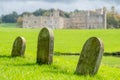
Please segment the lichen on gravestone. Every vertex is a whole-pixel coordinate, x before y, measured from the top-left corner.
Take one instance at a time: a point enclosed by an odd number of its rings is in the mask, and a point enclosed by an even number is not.
[[[37,63],[40,64],[51,64],[53,61],[53,56],[54,42],[54,38],[53,31],[50,29],[45,27],[43,28],[42,28],[39,34],[38,39],[37,52]]]
[[[99,38],[93,37],[92,37],[88,39],[84,45],[82,50],[81,53],[78,63],[76,69],[75,73],[77,74],[84,75],[95,75],[98,71],[101,61],[104,51],[104,47],[102,42]]]
[[[15,40],[13,44],[11,55],[13,57],[20,56],[24,56],[25,51],[26,47],[26,41],[24,37],[22,37],[18,36]]]

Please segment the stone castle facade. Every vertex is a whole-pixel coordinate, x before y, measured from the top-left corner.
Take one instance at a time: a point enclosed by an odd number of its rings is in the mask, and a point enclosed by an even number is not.
[[[77,29],[106,29],[106,11],[105,11],[102,9],[98,9],[94,11],[80,11],[72,12],[69,18],[61,17],[59,13],[59,10],[56,10],[52,12],[51,13],[49,16],[40,16],[28,15],[24,15],[23,18],[23,22],[22,27],[25,28],[37,28],[48,27],[54,29],[72,28]]]

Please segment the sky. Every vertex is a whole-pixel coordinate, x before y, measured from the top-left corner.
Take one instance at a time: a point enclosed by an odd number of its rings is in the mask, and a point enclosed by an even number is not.
[[[84,10],[92,10],[104,7],[107,7],[109,10],[111,6],[115,6],[116,9],[119,13],[120,11],[120,0],[0,0],[0,15],[4,14],[8,14],[13,12],[14,11],[15,11],[20,14],[26,11],[31,12],[32,12],[40,8],[44,9],[48,9],[52,8],[59,9],[66,11],[74,11],[75,9]]]

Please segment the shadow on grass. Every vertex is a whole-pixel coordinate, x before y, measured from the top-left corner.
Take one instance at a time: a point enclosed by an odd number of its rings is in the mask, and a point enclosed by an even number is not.
[[[0,55],[0,58],[11,58],[11,56],[4,55]]]
[[[55,73],[60,74],[65,74],[70,75],[74,75],[74,73],[71,73],[64,70],[58,69],[54,70],[44,70],[44,72],[49,73],[53,73],[57,74]]]
[[[53,73],[58,74],[62,74],[73,75],[75,73],[71,71],[73,70],[69,70],[65,67],[66,68],[61,68],[61,66],[55,65],[44,65],[41,67],[45,66],[46,68],[46,66],[50,68],[43,71],[47,73],[51,73],[55,74]]]
[[[68,70],[68,68],[66,67],[62,68],[62,67],[58,65],[51,64],[47,65],[49,64],[44,64],[40,65],[42,64],[38,64],[35,62],[31,63],[27,63],[21,64],[23,63],[19,64],[11,64],[12,66],[19,67],[27,67],[25,68],[29,67],[34,68],[36,65],[36,69],[40,70],[39,69],[39,67],[41,71],[43,72],[57,74],[61,74],[74,75],[74,71],[73,73],[72,70]],[[62,64],[62,66],[63,66],[63,65]],[[42,69],[43,70],[41,70],[41,69]]]
[[[47,73],[51,73],[55,74],[53,73],[58,74],[63,74],[67,75],[65,74],[72,76],[87,77],[85,76],[94,77],[94,75],[85,74],[87,75],[80,74],[76,74],[75,72],[75,69],[69,69],[66,67],[65,69],[57,67],[56,65],[52,65],[51,68],[53,69],[48,70],[43,71]],[[76,68],[76,67],[75,66],[75,68]],[[95,73],[95,75],[96,75],[96,74]]]
[[[72,53],[65,52],[67,53],[59,52],[54,52],[54,55],[60,56],[61,55],[80,55],[80,53],[73,53],[71,52]]]
[[[71,56],[73,55],[80,56],[80,53],[71,53],[73,52],[69,53],[65,53],[59,52],[54,52],[54,55],[61,56],[61,55],[65,55],[68,56],[66,55]],[[120,57],[120,52],[104,52],[104,56],[111,56]]]
[[[104,56],[111,56],[120,57],[120,52],[114,52],[108,53],[110,52],[106,52],[105,51]]]
[[[40,72],[48,73],[57,74],[64,74],[71,75],[75,75],[74,72],[70,71],[67,70],[69,69],[63,69],[59,67],[58,67],[55,65],[48,65],[46,64],[40,65],[36,63],[27,63],[23,64],[12,64],[12,66],[17,67],[22,67],[26,68],[24,67],[28,68],[28,66],[31,70],[32,68],[35,69],[36,68],[36,70],[39,70],[40,67]],[[35,67],[35,66],[36,66],[37,67]],[[42,70],[41,71],[41,69],[42,69]]]
[[[30,67],[33,68],[34,66],[37,66],[36,68],[39,68],[39,67],[44,68],[42,71],[46,72],[46,73],[53,73],[54,74],[55,73],[55,74],[67,74],[67,75],[71,75],[72,76],[73,75],[81,76],[81,75],[78,75],[74,73],[75,70],[72,69],[72,70],[69,70],[65,65],[54,65],[55,64],[47,65],[47,64],[43,64],[43,65],[37,64],[36,62],[26,62],[26,63],[24,62],[24,63],[17,63],[15,62],[15,63],[8,63],[4,65],[7,65],[7,66],[11,67],[11,66],[14,66],[14,67],[26,67],[27,68],[27,67]],[[6,55],[0,55],[0,58],[12,58],[11,56],[6,56]],[[46,69],[45,69],[46,68]]]
[[[38,64],[34,63],[26,63],[24,64],[13,64],[13,66],[25,66],[23,67],[28,66],[33,66]]]

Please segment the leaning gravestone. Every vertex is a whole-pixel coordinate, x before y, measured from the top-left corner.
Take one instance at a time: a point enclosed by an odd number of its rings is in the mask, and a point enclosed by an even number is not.
[[[53,61],[53,54],[54,42],[54,38],[53,31],[51,29],[47,28],[42,28],[39,34],[38,39],[37,52],[37,63],[42,64],[51,64]]]
[[[13,45],[11,56],[13,57],[20,56],[24,56],[26,45],[26,41],[22,36],[21,38],[20,36],[16,38]]]
[[[91,38],[87,40],[83,47],[80,58],[79,59],[75,73],[83,75],[89,75],[87,74],[91,75],[95,75],[97,72],[99,68],[101,61],[104,51],[104,47],[102,41],[99,39],[95,37],[91,37]]]

